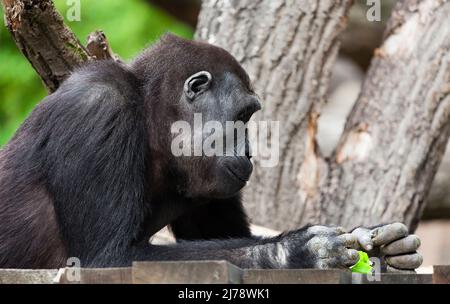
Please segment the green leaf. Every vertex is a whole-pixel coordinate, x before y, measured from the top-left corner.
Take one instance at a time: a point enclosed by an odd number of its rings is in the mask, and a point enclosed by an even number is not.
[[[368,274],[372,273],[372,266],[371,262],[367,253],[362,251],[358,251],[360,259],[359,260],[354,266],[350,267],[351,271],[357,273]]]

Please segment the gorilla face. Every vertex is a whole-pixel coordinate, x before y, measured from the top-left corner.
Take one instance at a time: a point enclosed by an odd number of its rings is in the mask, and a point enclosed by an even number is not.
[[[182,96],[180,102],[182,119],[188,122],[191,127],[191,156],[176,157],[177,169],[182,171],[183,180],[181,188],[184,196],[195,198],[227,198],[235,195],[244,187],[252,172],[253,167],[251,161],[250,149],[246,126],[252,115],[261,108],[258,98],[245,82],[236,75],[230,72],[224,72],[219,75],[213,75],[207,71],[200,71],[187,78],[184,84]]]

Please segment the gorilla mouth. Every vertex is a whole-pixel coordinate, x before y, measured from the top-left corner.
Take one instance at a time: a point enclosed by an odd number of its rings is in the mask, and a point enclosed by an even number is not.
[[[240,175],[234,171],[227,167],[227,170],[230,174],[232,176],[236,179],[240,181],[241,182],[246,183],[248,180],[248,178],[245,178]]]
[[[240,172],[240,170],[238,170],[234,169],[230,166],[225,165],[226,170],[229,174],[232,177],[240,182],[245,183],[249,180],[250,174],[245,174],[245,169],[244,172]]]

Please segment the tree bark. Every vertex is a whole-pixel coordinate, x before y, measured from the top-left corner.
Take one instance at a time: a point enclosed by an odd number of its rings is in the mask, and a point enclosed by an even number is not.
[[[72,69],[88,59],[88,53],[68,27],[64,24],[62,16],[56,10],[51,0],[2,0],[5,16],[6,25],[12,36],[16,44],[40,76],[45,85],[50,92],[54,91],[59,85],[68,75]]]
[[[88,35],[86,48],[90,56],[94,59],[100,60],[105,59],[112,59],[117,61],[121,59],[115,54],[114,54],[107,40],[104,31],[98,30]]]
[[[423,215],[424,219],[450,219],[450,141],[447,145],[446,152],[444,156],[441,164],[438,170],[434,179],[433,184],[431,188],[427,205]]]
[[[337,180],[323,192],[322,219],[327,223],[339,223],[345,225],[372,224],[378,222],[403,221],[415,229],[425,206],[425,202],[435,174],[443,156],[450,132],[450,25],[448,17],[450,13],[450,2],[437,0],[415,1],[401,1],[394,11],[388,24],[383,45],[376,52],[360,96],[347,121],[345,130],[337,149],[330,162],[331,176]]]
[[[279,164],[271,168],[261,167],[261,161],[254,156],[255,167],[250,184],[244,196],[244,200],[253,222],[277,229],[293,228],[308,222],[316,222],[320,211],[320,205],[314,202],[318,195],[318,187],[327,170],[326,162],[317,156],[315,137],[317,117],[321,105],[325,100],[331,68],[335,61],[339,45],[337,38],[345,26],[347,12],[352,1],[304,1],[266,0],[224,1],[207,0],[203,2],[196,34],[197,38],[223,47],[231,52],[245,67],[254,83],[255,90],[263,100],[263,109],[255,116],[255,120],[280,121]]]
[[[449,136],[450,121],[449,88],[450,28],[448,22],[450,3],[436,0],[416,1],[404,1],[396,7],[388,26],[383,46],[377,51],[360,96],[348,120],[340,143],[330,160],[322,158],[316,143],[317,119],[326,96],[330,71],[338,50],[337,38],[344,26],[350,1],[226,1],[204,0],[196,34],[198,39],[205,40],[223,47],[235,55],[248,71],[264,101],[263,111],[256,116],[257,120],[280,121],[280,164],[272,169],[258,166],[261,161],[256,158],[254,175],[244,196],[246,206],[254,223],[266,225],[278,229],[290,229],[309,223],[333,224],[346,226],[369,225],[397,220],[404,222],[414,229],[423,210],[426,197]]]
[[[41,78],[44,84],[50,92],[55,91],[63,80],[67,78],[71,71],[85,61],[92,59],[99,59],[112,58],[119,60],[112,52],[110,48],[103,32],[97,31],[89,35],[88,40],[89,50],[83,46],[75,35],[64,23],[63,18],[56,9],[51,0],[2,0],[4,11],[6,25],[14,40],[17,46],[28,60]]]

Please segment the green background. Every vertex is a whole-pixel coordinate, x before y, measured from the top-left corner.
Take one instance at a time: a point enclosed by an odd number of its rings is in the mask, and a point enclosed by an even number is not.
[[[66,4],[66,0],[54,0],[59,11],[65,19],[66,23],[84,44],[89,33],[99,29],[104,31],[114,52],[125,60],[130,60],[141,50],[155,41],[165,32],[169,31],[190,39],[194,33],[192,28],[179,22],[161,10],[151,6],[148,2],[141,0],[81,0],[80,21],[68,21],[66,15],[71,6]],[[0,27],[0,146],[6,143],[33,108],[47,93],[39,78],[26,59],[17,48],[3,23]],[[0,12],[3,17],[3,12],[0,5]]]

